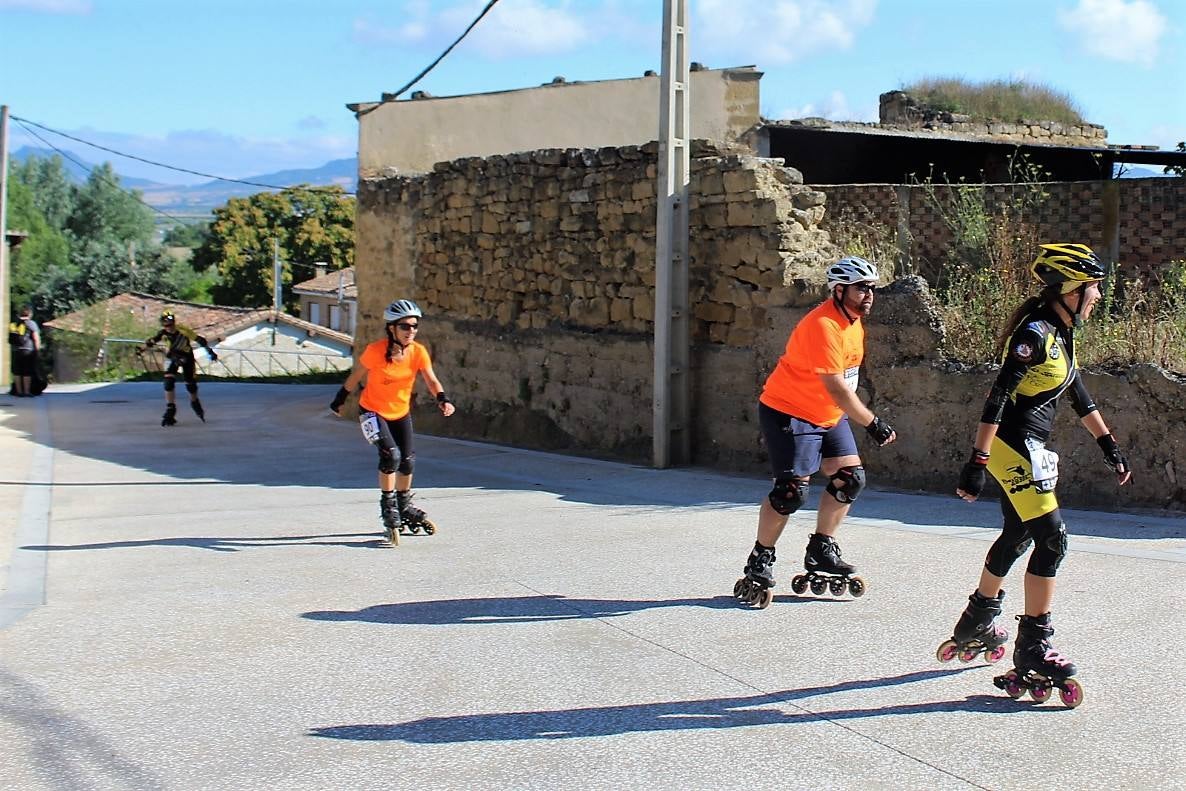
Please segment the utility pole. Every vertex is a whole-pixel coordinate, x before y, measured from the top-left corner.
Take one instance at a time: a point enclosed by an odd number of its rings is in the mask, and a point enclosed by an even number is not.
[[[272,345],[276,346],[276,338],[277,326],[279,321],[278,317],[281,310],[281,264],[279,250],[278,238],[273,238],[273,308],[274,312],[272,336]]]
[[[690,162],[689,137],[690,127],[688,25],[688,0],[664,0],[658,165],[657,172],[656,271],[654,321],[653,428],[653,467],[660,468],[691,463],[690,425],[689,244],[688,193]]]
[[[0,108],[0,318],[11,321],[7,224],[8,137],[9,107],[3,104]],[[0,347],[0,387],[10,385],[11,353],[7,339]],[[6,327],[9,321],[4,321]]]

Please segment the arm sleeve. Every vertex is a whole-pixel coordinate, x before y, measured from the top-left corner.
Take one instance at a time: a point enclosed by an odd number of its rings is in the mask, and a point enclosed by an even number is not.
[[[1072,383],[1069,389],[1072,405],[1077,415],[1081,418],[1099,409],[1086,389],[1080,371],[1076,369]]]
[[[1003,363],[986,400],[981,418],[982,423],[998,425],[1001,421],[1005,407],[1025,375],[1030,366],[1045,361],[1045,336],[1031,324],[1019,328],[1010,339]]]
[[[163,331],[158,331],[157,333],[146,340],[146,345],[154,345],[161,340],[163,335]]]

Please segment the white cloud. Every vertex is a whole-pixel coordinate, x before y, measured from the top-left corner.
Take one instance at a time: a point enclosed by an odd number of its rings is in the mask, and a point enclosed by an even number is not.
[[[717,57],[765,66],[789,63],[807,56],[833,50],[847,50],[852,46],[857,32],[872,21],[878,0],[702,0],[694,5],[691,35],[696,46]]]
[[[1059,11],[1058,20],[1064,28],[1081,37],[1081,43],[1086,50],[1108,59],[1152,66],[1158,54],[1159,40],[1167,29],[1167,19],[1151,0],[1080,0],[1073,9]]]
[[[836,90],[826,97],[803,105],[785,108],[774,119],[798,119],[812,117],[818,117],[838,121],[876,122],[878,118],[878,106],[874,104],[859,108],[853,108],[842,91]]]
[[[92,0],[0,0],[0,11],[10,10],[62,15],[89,15],[93,9]]]
[[[473,29],[462,46],[492,58],[562,53],[576,49],[607,31],[602,4],[579,3],[572,0],[502,0]],[[462,0],[434,10],[425,0],[414,0],[390,15],[399,22],[386,23],[370,18],[359,18],[354,21],[354,39],[360,43],[379,46],[421,44],[427,47],[446,46],[459,36],[478,15],[486,4],[485,0]]]

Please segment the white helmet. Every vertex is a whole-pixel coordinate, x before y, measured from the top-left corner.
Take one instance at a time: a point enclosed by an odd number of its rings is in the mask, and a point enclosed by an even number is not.
[[[389,304],[385,310],[383,315],[386,323],[393,323],[403,318],[410,317],[422,318],[422,313],[420,308],[413,302],[409,300],[397,299]]]
[[[828,266],[827,271],[827,286],[830,292],[836,285],[849,285],[862,282],[877,282],[879,275],[876,265],[862,258],[855,256],[847,256]]]

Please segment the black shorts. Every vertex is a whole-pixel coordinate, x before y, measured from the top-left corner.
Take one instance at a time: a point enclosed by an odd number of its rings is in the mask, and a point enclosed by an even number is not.
[[[36,375],[36,367],[37,355],[36,351],[13,350],[11,365],[11,371],[14,376],[23,377],[31,377]]]
[[[779,411],[759,402],[759,424],[768,449],[773,477],[809,477],[819,470],[823,459],[860,455],[846,415],[837,424],[831,427],[821,427]]]

